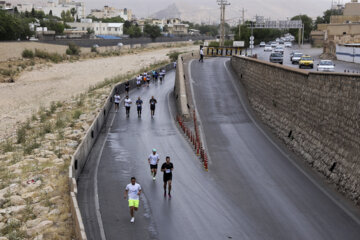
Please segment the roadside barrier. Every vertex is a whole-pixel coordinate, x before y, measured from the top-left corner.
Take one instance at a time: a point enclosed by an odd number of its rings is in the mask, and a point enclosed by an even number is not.
[[[192,145],[197,156],[199,157],[203,164],[205,171],[208,171],[208,159],[207,154],[202,144],[198,128],[198,125],[196,119],[196,115],[195,111],[193,111],[194,125],[194,132],[188,127],[184,124],[184,122],[183,118],[179,115],[177,115],[176,120],[179,125],[180,129],[182,129],[184,133],[184,134]]]

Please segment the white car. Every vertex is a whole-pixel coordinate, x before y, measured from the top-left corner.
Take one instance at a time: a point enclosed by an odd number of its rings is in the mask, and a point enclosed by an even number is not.
[[[278,43],[276,42],[272,42],[271,45],[272,49],[273,48],[277,47]]]
[[[265,47],[266,46],[265,42],[260,42],[259,46],[261,47]]]
[[[334,72],[335,70],[335,64],[330,60],[321,60],[317,67],[317,71],[326,72]]]
[[[281,46],[277,46],[274,51],[275,53],[279,53],[283,54],[284,52],[284,48]]]
[[[265,45],[264,50],[265,52],[270,51],[271,53],[272,49],[271,45]]]
[[[290,42],[285,42],[284,46],[288,48],[291,48],[292,47],[292,43]]]

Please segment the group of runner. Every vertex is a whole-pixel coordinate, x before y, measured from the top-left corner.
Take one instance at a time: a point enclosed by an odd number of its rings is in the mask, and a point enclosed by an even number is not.
[[[137,88],[140,88],[143,83],[145,85],[143,86],[148,86],[148,88],[152,79],[155,83],[155,81],[160,80],[161,83],[163,81],[166,74],[165,68],[159,71],[159,72],[155,70],[148,72],[144,72],[144,73],[137,76],[136,78],[136,82]]]
[[[128,199],[128,203],[129,205],[131,218],[130,223],[134,223],[135,219],[134,214],[139,208],[139,201],[142,190],[141,185],[136,182],[136,178],[132,176],[131,181],[126,187],[124,195],[124,199]],[[161,172],[163,172],[163,179],[164,197],[168,197],[171,198],[172,180],[172,174],[174,167],[173,163],[170,161],[170,157],[167,155],[166,160],[161,167]],[[148,156],[148,162],[150,166],[150,170],[153,181],[155,181],[159,162],[160,158],[158,154],[156,149],[152,149],[152,153]]]

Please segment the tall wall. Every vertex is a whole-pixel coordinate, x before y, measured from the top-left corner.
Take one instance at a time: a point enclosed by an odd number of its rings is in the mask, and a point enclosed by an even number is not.
[[[329,179],[332,183],[336,184],[339,190],[353,200],[356,204],[360,204],[360,75],[333,73],[325,73],[309,72],[265,62],[255,59],[234,56],[231,61],[232,66],[247,92],[250,103],[255,111],[260,117],[273,131],[281,139],[296,153],[300,155],[314,168]]]

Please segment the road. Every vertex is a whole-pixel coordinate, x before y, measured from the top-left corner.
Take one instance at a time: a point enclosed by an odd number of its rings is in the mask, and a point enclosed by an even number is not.
[[[174,72],[169,72],[163,85],[157,84],[129,92],[133,101],[138,95],[143,97],[146,106],[152,94],[159,100],[155,116],[152,120],[147,105],[141,119],[137,118],[134,106],[131,111],[130,118],[126,118],[123,107],[118,113],[112,113],[103,132],[98,141],[79,180],[79,203],[89,239],[162,239],[167,240],[202,239],[358,239],[360,232],[359,221],[350,217],[357,213],[343,198],[317,184],[288,158],[289,153],[274,144],[256,126],[241,104],[233,77],[224,66],[228,59],[207,59],[203,65],[194,61],[190,64],[194,93],[211,160],[208,173],[204,171],[189,144],[175,125],[173,109],[175,105],[173,101]],[[164,198],[161,174],[154,183],[151,179],[147,158],[153,148],[157,148],[163,163],[166,155],[171,156],[174,166],[173,199]],[[136,216],[135,224],[131,224],[126,200],[123,199],[124,188],[129,182],[131,176],[136,176],[143,189],[140,204],[140,209]]]
[[[284,65],[296,68],[298,68],[298,64],[292,64],[290,60],[290,53],[293,51],[299,52],[312,56],[314,59],[314,68],[312,69],[308,68],[304,68],[305,70],[312,71],[317,71],[317,65],[320,61],[320,56],[322,53],[323,49],[321,48],[311,48],[311,46],[307,44],[302,47],[300,49],[298,45],[293,45],[293,47],[291,48],[285,48],[284,57]],[[352,73],[360,73],[360,65],[355,63],[351,63],[335,60],[334,59],[335,68],[335,72],[344,72],[344,70],[348,71],[349,70],[351,74]],[[264,52],[264,48],[256,47],[252,52],[258,55],[258,59],[262,60],[269,61],[269,59],[271,52]]]

